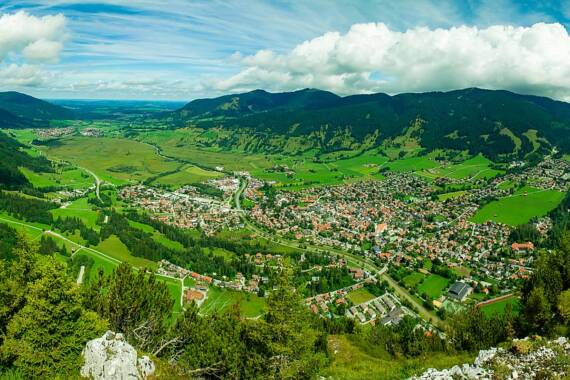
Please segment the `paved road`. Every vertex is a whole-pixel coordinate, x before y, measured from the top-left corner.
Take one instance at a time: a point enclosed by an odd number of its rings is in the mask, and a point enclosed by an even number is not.
[[[77,282],[78,285],[82,284],[85,271],[85,266],[81,266],[80,269],[80,271],[76,282]]]
[[[88,169],[81,167],[80,169],[84,170],[85,171],[89,174],[94,177],[96,186],[96,195],[99,201],[102,202],[103,202],[100,196],[100,186],[102,182],[98,176],[95,173]]]

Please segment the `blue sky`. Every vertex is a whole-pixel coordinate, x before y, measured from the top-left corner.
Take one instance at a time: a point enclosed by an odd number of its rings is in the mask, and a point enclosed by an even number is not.
[[[381,1],[236,1],[134,0],[126,1],[8,0],[0,3],[0,32],[14,29],[15,24],[25,29],[11,37],[0,37],[0,90],[14,89],[46,98],[105,98],[188,99],[259,88],[277,91],[309,87],[319,87],[343,94],[383,91],[393,93],[412,91],[439,90],[473,86],[508,89],[566,99],[570,84],[563,79],[569,73],[570,45],[567,32],[570,28],[570,0],[566,1]],[[530,67],[524,63],[512,69],[511,61],[531,61]],[[31,36],[26,26],[33,22],[36,33]],[[539,57],[544,49],[547,57]]]

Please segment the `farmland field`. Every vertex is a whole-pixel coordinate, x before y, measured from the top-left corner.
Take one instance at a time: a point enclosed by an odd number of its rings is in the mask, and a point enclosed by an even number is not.
[[[418,294],[427,294],[430,298],[435,299],[439,297],[442,293],[445,288],[449,285],[449,280],[439,275],[431,274],[419,285],[418,290]]]
[[[510,225],[517,225],[526,223],[533,217],[545,215],[559,204],[564,197],[564,193],[554,190],[541,190],[526,186],[511,195],[492,202],[483,207],[472,217],[472,221],[478,223],[482,223],[489,220]]]
[[[454,191],[456,192],[451,192],[438,195],[438,199],[441,201],[446,201],[444,200],[456,198],[464,195],[468,193],[467,191]]]

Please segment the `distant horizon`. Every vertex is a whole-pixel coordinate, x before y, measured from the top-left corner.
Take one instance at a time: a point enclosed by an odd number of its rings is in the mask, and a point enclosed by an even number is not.
[[[404,94],[446,93],[457,91],[463,91],[471,89],[475,89],[487,91],[505,91],[524,96],[531,96],[542,97],[561,102],[570,104],[570,101],[555,99],[547,96],[518,92],[513,90],[505,89],[474,87],[466,87],[447,90],[437,91],[439,90],[410,92],[403,92],[392,94],[383,92],[365,93],[359,93],[344,95],[339,95],[332,91],[315,88],[305,88],[287,91],[270,91],[265,89],[259,88],[247,91],[226,93],[217,96],[188,99],[155,99],[101,98],[60,98],[38,97],[38,99],[49,101],[76,101],[93,102],[102,101],[125,102],[154,102],[177,103],[188,103],[195,100],[206,99],[213,99],[225,96],[245,94],[260,90],[271,94],[299,92],[305,90],[312,90],[329,92],[342,98],[361,95],[367,95],[384,94],[392,97]],[[0,92],[21,92],[13,90],[1,90]],[[24,93],[25,94],[31,96],[30,94]]]

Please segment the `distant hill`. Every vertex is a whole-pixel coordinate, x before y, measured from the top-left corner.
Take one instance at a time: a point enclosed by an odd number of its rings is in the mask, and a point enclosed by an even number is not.
[[[502,155],[513,155],[524,156],[541,149],[549,149],[552,144],[565,151],[570,151],[570,104],[547,98],[517,94],[507,91],[471,88],[446,92],[410,93],[391,96],[382,93],[341,97],[326,91],[311,89],[285,93],[271,93],[261,90],[209,99],[194,100],[170,115],[171,119],[183,124],[189,124],[204,128],[219,128],[231,130],[238,135],[235,139],[225,136],[225,144],[229,145],[244,141],[244,134],[250,136],[248,146],[250,150],[280,151],[290,144],[289,139],[303,137],[307,139],[304,148],[330,151],[355,148],[364,144],[370,146],[418,144],[429,150],[439,148],[467,150],[473,153],[482,153],[495,158]],[[285,139],[275,139],[278,135]]]
[[[11,91],[9,92],[0,92],[0,109],[21,118],[36,121],[63,120],[74,119],[75,115],[73,111],[68,109],[21,93]]]

